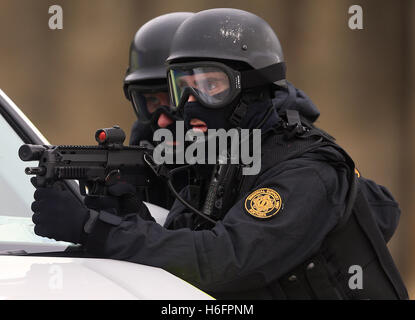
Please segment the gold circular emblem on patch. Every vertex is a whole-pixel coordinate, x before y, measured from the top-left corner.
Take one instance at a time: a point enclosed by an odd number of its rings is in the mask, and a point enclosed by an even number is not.
[[[269,218],[273,216],[278,213],[281,208],[282,204],[282,200],[280,195],[274,190],[269,188],[262,188],[253,192],[246,198],[245,203],[245,208],[248,213],[255,217],[260,218]]]

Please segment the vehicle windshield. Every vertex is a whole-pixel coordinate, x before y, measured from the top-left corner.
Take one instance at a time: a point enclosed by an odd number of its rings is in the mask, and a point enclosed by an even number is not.
[[[24,169],[29,166],[37,166],[37,162],[22,162],[18,156],[18,149],[24,143],[7,121],[0,114],[0,254],[10,252],[20,251],[31,252],[43,251],[46,245],[50,248],[46,251],[60,251],[67,247],[69,243],[59,242],[51,239],[40,237],[34,234],[34,225],[31,219],[32,214],[31,207],[33,200],[33,194],[35,190],[30,181],[30,177],[24,173]]]

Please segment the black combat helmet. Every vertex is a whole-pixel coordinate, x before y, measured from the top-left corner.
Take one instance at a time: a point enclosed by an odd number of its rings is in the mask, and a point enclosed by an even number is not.
[[[167,60],[169,63],[191,59],[202,60],[217,59],[242,62],[257,70],[272,66],[278,65],[277,69],[285,68],[283,63],[284,59],[280,43],[276,35],[270,26],[261,18],[251,13],[242,10],[227,8],[219,8],[202,11],[197,13],[182,23],[176,33],[171,47],[170,54]],[[285,72],[278,77],[277,81],[285,77]]]
[[[168,64],[168,80],[172,106],[176,108],[187,118],[196,117],[190,109],[196,110],[196,104],[191,108],[185,108],[191,96],[205,109],[216,109],[212,114],[210,127],[218,126],[222,128],[239,125],[246,113],[248,105],[259,99],[264,101],[266,97],[271,97],[274,85],[284,85],[285,79],[285,64],[280,42],[271,27],[261,18],[251,13],[242,10],[227,8],[219,8],[198,12],[184,21],[176,31],[167,60]],[[218,110],[222,112],[220,117],[227,120],[219,125],[213,118],[218,119]],[[208,111],[199,110],[206,115]]]
[[[186,12],[176,12],[163,15],[155,18],[149,21],[138,30],[131,44],[130,49],[129,65],[124,80],[124,89],[127,99],[130,99],[127,90],[128,85],[134,83],[153,84],[166,85],[166,70],[165,61],[168,56],[172,38],[180,24],[194,13]]]
[[[130,47],[129,67],[128,67],[124,81],[124,92],[127,99],[131,101],[139,122],[146,125],[151,124],[155,129],[157,120],[161,113],[171,114],[168,104],[169,98],[166,99],[160,98],[160,93],[165,92],[167,96],[166,68],[165,61],[168,56],[172,38],[180,24],[194,14],[189,12],[177,12],[160,16],[153,19],[144,24],[136,33]]]

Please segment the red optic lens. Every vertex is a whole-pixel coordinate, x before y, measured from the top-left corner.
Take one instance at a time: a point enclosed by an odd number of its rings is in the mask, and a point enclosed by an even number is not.
[[[105,131],[101,131],[103,132],[100,132],[98,136],[99,140],[103,142],[104,141],[105,141],[107,137]]]

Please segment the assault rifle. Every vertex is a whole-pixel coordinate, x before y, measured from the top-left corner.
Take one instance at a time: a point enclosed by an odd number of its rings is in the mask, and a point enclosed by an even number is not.
[[[152,156],[153,149],[139,146],[124,146],[125,133],[119,126],[97,130],[94,136],[99,146],[79,146],[63,145],[55,146],[26,144],[21,146],[18,153],[21,160],[26,161],[39,161],[39,166],[25,168],[26,175],[36,175],[36,185],[40,187],[53,186],[57,181],[66,180],[78,180],[81,195],[90,195],[94,196],[107,195],[107,188],[120,181],[128,183],[138,188],[149,186],[156,177],[164,178],[173,195],[189,209],[215,225],[216,221],[192,206],[175,190],[171,180],[175,172],[179,172],[191,166],[187,165],[180,168],[169,170],[164,166],[155,163]]]
[[[124,146],[125,132],[118,126],[96,130],[95,138],[98,143],[98,146],[68,145],[53,146],[49,145],[36,145],[26,144],[21,146],[18,153],[21,160],[26,161],[39,161],[38,167],[27,167],[24,172],[29,175],[35,175],[37,186],[44,187],[51,186],[56,182],[62,180],[79,180],[81,195],[107,195],[106,188],[120,181],[132,184],[136,187],[144,187],[150,185],[155,176],[146,162],[147,157],[151,159],[152,150],[148,148],[139,146]]]

